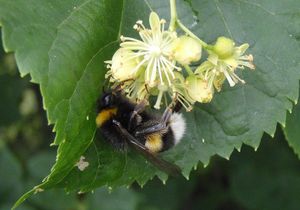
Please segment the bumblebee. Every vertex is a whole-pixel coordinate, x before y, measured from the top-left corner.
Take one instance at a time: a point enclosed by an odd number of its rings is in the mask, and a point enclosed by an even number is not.
[[[180,105],[175,103],[174,107],[168,107],[164,112],[161,117],[155,116],[154,114],[150,113],[145,110],[146,104],[145,100],[137,104],[130,101],[123,95],[121,90],[114,89],[103,93],[98,102],[98,113],[96,119],[96,123],[102,134],[105,139],[109,140],[112,145],[116,148],[123,150],[128,146],[132,147],[142,154],[147,159],[154,165],[161,170],[169,174],[179,174],[180,170],[179,167],[158,157],[157,153],[167,150],[178,143],[182,138],[184,134],[186,126],[183,116],[179,113]]]

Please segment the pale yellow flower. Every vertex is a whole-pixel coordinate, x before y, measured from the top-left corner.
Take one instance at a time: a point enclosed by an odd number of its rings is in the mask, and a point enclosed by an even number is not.
[[[121,39],[122,42],[120,46],[125,49],[130,50],[135,52],[136,56],[140,57],[139,66],[144,65],[145,67],[145,82],[149,87],[153,87],[157,85],[165,85],[166,81],[168,86],[172,85],[172,80],[175,78],[174,73],[174,69],[179,70],[181,69],[175,65],[175,61],[170,59],[170,45],[177,37],[175,32],[165,31],[165,20],[159,18],[159,17],[155,12],[151,12],[149,19],[150,27],[152,29],[148,29],[143,25],[142,21],[138,21],[134,27],[138,31],[140,36],[142,40],[135,39],[130,37],[126,37],[122,36]]]
[[[202,103],[207,103],[211,101],[213,97],[213,89],[208,87],[208,85],[207,81],[204,80],[195,76],[190,76],[186,78],[187,92],[192,100]]]
[[[137,64],[139,64],[139,58],[137,55],[136,57],[134,52],[127,49],[121,48],[117,50],[113,56],[111,61],[107,61],[105,62],[109,64],[108,67],[110,69],[107,73],[107,76],[111,76],[112,80],[121,81],[127,80],[130,79],[135,79],[137,75],[138,70],[142,68],[142,66]]]
[[[255,66],[253,64],[253,55],[244,55],[245,51],[247,50],[249,46],[248,44],[244,44],[235,48],[233,41],[227,38],[222,37],[218,39],[218,40],[211,51],[209,51],[209,56],[205,62],[204,62],[196,69],[195,74],[201,75],[203,79],[205,79],[208,83],[208,87],[212,88],[213,84],[218,91],[220,90],[225,78],[229,83],[231,87],[238,83],[238,82],[245,83],[245,81],[239,77],[236,73],[236,69],[244,69],[246,66],[250,69],[255,69]]]

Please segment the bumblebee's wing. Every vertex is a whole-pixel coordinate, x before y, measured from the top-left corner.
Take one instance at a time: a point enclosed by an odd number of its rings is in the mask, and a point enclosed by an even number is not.
[[[155,166],[159,169],[165,172],[170,175],[179,175],[181,172],[180,168],[176,165],[169,162],[160,158],[156,155],[152,153],[142,144],[138,141],[125,129],[124,129],[120,123],[114,120],[113,122],[119,129],[122,133],[129,144],[139,152],[148,160]]]
[[[179,167],[178,166],[167,161],[158,157],[157,155],[150,152],[145,146],[141,144],[135,139],[131,139],[127,138],[129,144],[130,144],[148,160],[155,166],[159,169],[167,173],[167,174],[175,176],[180,175],[181,171]]]

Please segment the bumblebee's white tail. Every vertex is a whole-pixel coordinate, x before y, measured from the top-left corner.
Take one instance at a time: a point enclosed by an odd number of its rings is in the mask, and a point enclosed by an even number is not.
[[[170,126],[172,131],[174,135],[175,145],[180,142],[185,132],[186,128],[186,123],[184,118],[182,114],[180,113],[173,113],[170,119]]]

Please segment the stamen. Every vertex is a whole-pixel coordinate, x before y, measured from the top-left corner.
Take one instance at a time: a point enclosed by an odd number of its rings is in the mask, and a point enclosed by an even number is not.
[[[139,29],[145,30],[145,26],[143,25],[143,21],[141,20],[139,20],[135,23],[138,25]]]
[[[208,78],[208,74],[210,70],[209,68],[205,73],[204,78],[206,81]]]
[[[166,39],[164,39],[162,44],[161,47],[163,50],[165,47],[169,47],[169,45],[173,40],[174,42],[174,38],[168,36]]]
[[[137,22],[136,20],[136,24],[143,25],[143,21],[142,20],[138,20]]]
[[[249,54],[248,57],[249,61],[253,62],[254,58],[252,54]]]
[[[125,41],[121,43],[120,46],[124,48],[128,47],[126,46],[130,47],[134,46],[138,47],[142,47],[146,50],[148,49],[148,45],[142,42],[142,43],[131,41]]]
[[[145,79],[146,84],[149,84],[150,80],[150,69],[152,65],[154,58],[150,58],[150,59],[147,66],[145,76],[146,74]]]
[[[156,109],[160,109],[160,106],[162,98],[164,91],[160,90],[155,104],[154,107]]]
[[[151,43],[152,39],[147,32],[148,31],[141,31],[139,34],[143,41],[147,43]]]
[[[235,86],[235,82],[234,82],[226,70],[225,69],[224,74],[229,83],[231,87]]]
[[[163,34],[166,21],[163,19],[162,18],[160,22],[161,26],[161,30],[162,34]]]
[[[161,85],[164,85],[164,82],[162,76],[160,63],[160,59],[157,60],[156,58],[155,61],[158,71],[161,82]]]
[[[122,36],[119,38],[122,38],[120,39],[124,41],[122,42],[129,41],[130,41],[138,43],[144,46],[149,46],[149,45],[145,43],[140,40],[134,38]]]
[[[251,63],[244,61],[239,61],[239,63],[238,61],[239,65],[245,66],[253,70],[254,68],[255,70],[255,66]]]
[[[134,74],[138,69],[139,71],[139,68],[148,60],[144,59],[133,69]]]
[[[120,46],[129,50],[136,51],[137,50],[141,50],[145,51],[149,49],[146,47],[144,47],[136,45],[130,45],[130,44],[126,42],[122,42]]]
[[[210,77],[208,82],[208,86],[211,90],[212,89],[213,83],[216,75],[214,72]]]
[[[179,71],[181,70],[181,68],[176,66],[167,59],[164,57],[160,58],[163,59],[167,65],[168,65],[174,68]]]
[[[238,76],[238,75],[233,72],[232,71],[232,76],[242,83],[245,84],[245,81],[239,77]]]
[[[168,85],[171,86],[171,82],[167,71],[165,69],[166,67],[160,58],[159,61],[160,62],[159,66],[162,66],[163,70],[168,82]],[[172,76],[174,76],[173,79],[175,78],[175,75]],[[168,67],[167,70],[169,71]]]
[[[154,65],[152,69],[152,72],[150,80],[150,84],[148,85],[152,86],[152,83],[155,81],[157,68],[156,64],[157,66],[156,58],[154,58],[154,63],[153,61]]]
[[[112,60],[107,60],[109,61],[104,61],[104,63],[108,64],[112,64]]]
[[[133,29],[138,30],[139,28],[139,27],[136,23],[133,27]]]
[[[147,54],[147,52],[143,52],[139,51],[135,53],[133,53],[131,54],[133,55],[126,57],[126,59],[124,59],[124,63],[125,62],[138,57],[141,57]]]
[[[166,62],[165,60],[167,60],[163,57],[160,59],[161,61],[167,69],[171,75],[174,80],[175,76],[171,68]]]
[[[191,111],[192,110],[192,106],[191,105],[182,95],[178,93],[178,97],[177,98],[178,100],[187,111]]]

